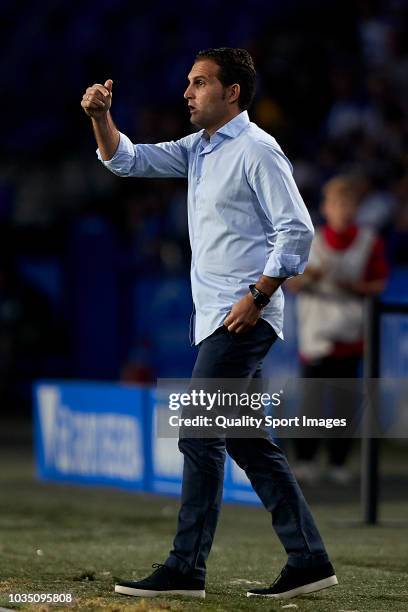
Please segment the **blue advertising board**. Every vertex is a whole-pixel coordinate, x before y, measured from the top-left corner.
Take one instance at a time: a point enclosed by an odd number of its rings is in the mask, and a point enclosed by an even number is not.
[[[148,483],[149,467],[146,463],[145,441],[146,437],[146,427],[145,420],[148,391],[144,389],[123,387],[119,385],[110,384],[38,382],[34,389],[35,419],[35,446],[37,471],[39,478],[46,479],[82,483],[111,485],[134,489],[144,489]]]

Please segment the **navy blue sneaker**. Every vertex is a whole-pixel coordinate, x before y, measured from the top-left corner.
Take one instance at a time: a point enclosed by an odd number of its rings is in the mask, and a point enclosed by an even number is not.
[[[156,569],[151,575],[140,581],[122,581],[115,584],[115,592],[126,595],[138,597],[152,597],[170,595],[180,595],[198,598],[205,598],[205,582],[202,580],[191,578],[174,569],[170,568],[165,565],[156,563],[151,566]]]
[[[247,592],[247,597],[266,597],[278,599],[284,599],[315,592],[339,584],[334,569],[331,563],[329,562],[319,566],[306,568],[299,568],[286,565],[283,569],[281,573],[270,587],[262,589],[252,589]]]

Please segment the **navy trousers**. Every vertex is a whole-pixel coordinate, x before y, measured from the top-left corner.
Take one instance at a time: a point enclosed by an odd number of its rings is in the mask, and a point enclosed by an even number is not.
[[[179,448],[184,456],[184,462],[181,505],[178,518],[177,532],[166,565],[197,578],[204,579],[206,572],[206,561],[212,545],[222,501],[225,456],[226,451],[246,473],[253,487],[266,509],[271,514],[273,527],[288,555],[288,564],[298,567],[309,567],[328,562],[328,556],[310,511],[282,450],[269,438],[183,438],[179,438]],[[249,386],[252,378],[261,376],[262,361],[277,337],[272,327],[264,319],[259,319],[255,327],[242,334],[230,333],[224,325],[201,343],[193,372],[192,378],[246,378]]]

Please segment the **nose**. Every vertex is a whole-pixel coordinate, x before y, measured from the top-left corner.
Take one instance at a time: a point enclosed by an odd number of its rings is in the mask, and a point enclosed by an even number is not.
[[[188,99],[192,98],[191,87],[189,84],[185,91],[183,95],[184,99],[188,100]]]

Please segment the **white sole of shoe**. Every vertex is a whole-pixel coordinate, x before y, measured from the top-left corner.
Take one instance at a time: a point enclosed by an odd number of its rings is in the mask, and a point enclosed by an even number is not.
[[[265,595],[247,592],[247,597],[266,597],[276,599],[281,599],[292,598],[300,595],[312,593],[338,584],[337,577],[334,575],[327,578],[311,583],[307,584],[291,590],[278,594],[265,594]]]
[[[160,591],[138,589],[130,587],[119,585],[115,585],[115,593],[137,597],[153,597],[164,596],[179,595],[184,596],[205,599],[205,590],[182,590]]]

